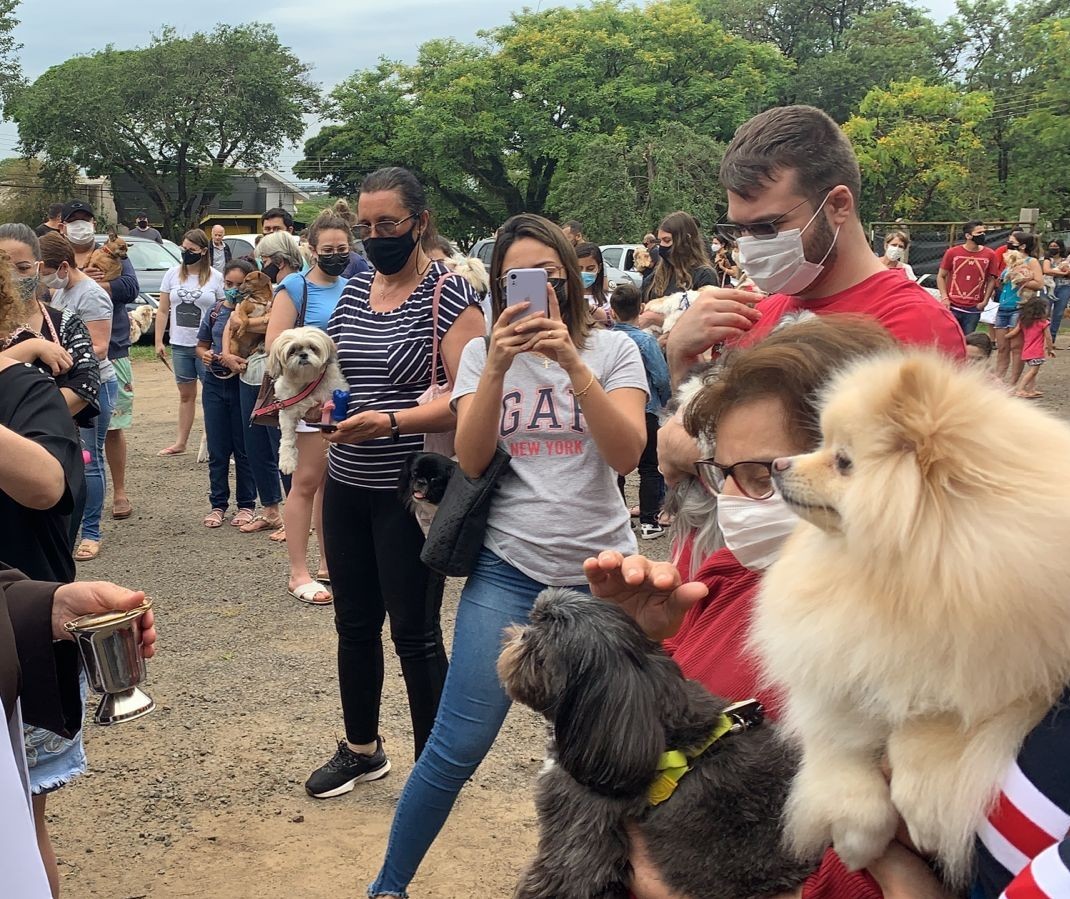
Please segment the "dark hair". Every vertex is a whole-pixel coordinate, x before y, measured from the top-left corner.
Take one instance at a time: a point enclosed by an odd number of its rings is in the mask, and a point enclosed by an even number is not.
[[[693,283],[693,272],[700,267],[711,265],[707,245],[701,237],[697,220],[687,212],[677,211],[667,216],[659,226],[659,230],[668,232],[673,240],[670,260],[667,265],[665,259],[660,259],[650,286],[648,299],[664,296],[674,275],[676,290],[689,290]]]
[[[424,251],[428,253],[433,250],[437,250],[445,254],[449,258],[453,256],[455,252],[454,247],[448,239],[441,235],[436,235],[430,238],[426,234],[421,242]]]
[[[391,191],[397,193],[402,204],[409,214],[418,217],[427,212],[427,225],[418,240],[433,240],[438,234],[428,205],[425,188],[416,176],[411,171],[397,166],[378,169],[365,177],[360,187],[360,194]]]
[[[575,235],[583,235],[584,231],[582,223],[574,219],[564,223],[562,229],[567,227]]]
[[[1066,253],[1066,247],[1064,241],[1060,239],[1052,239],[1047,242],[1048,247],[1055,245],[1058,249],[1058,255],[1061,257],[1065,257]]]
[[[987,333],[979,331],[975,331],[965,337],[965,342],[967,346],[972,346],[981,350],[983,354],[987,357],[991,355],[994,349],[994,343],[992,339]]]
[[[725,413],[736,406],[762,397],[777,397],[785,408],[787,429],[804,449],[817,447],[821,434],[819,425],[821,390],[831,376],[845,365],[862,357],[896,348],[896,342],[884,328],[872,319],[859,316],[836,314],[810,317],[779,327],[757,345],[729,350],[719,380],[701,389],[687,407],[683,424],[692,437],[702,436],[714,444],[718,423]]]
[[[817,200],[830,189],[841,184],[846,185],[855,199],[856,207],[861,195],[861,176],[858,161],[849,140],[834,120],[823,111],[812,106],[796,105],[769,109],[751,118],[737,130],[721,161],[719,179],[725,189],[749,200],[787,170],[795,174],[795,193]]]
[[[584,242],[575,247],[577,260],[590,257],[594,259],[598,267],[596,280],[591,289],[591,293],[598,307],[604,307],[608,300],[605,290],[605,268],[603,256],[599,246],[590,242]]]
[[[29,248],[35,260],[41,260],[41,250],[38,236],[29,226],[23,223],[12,222],[0,224],[0,240],[12,240],[23,244]]]
[[[571,338],[577,349],[584,349],[593,324],[590,309],[584,297],[584,290],[578,267],[578,258],[572,245],[557,225],[538,215],[523,213],[509,218],[497,232],[490,267],[490,287],[493,317],[495,321],[505,308],[505,296],[500,282],[504,257],[514,242],[524,238],[530,238],[555,251],[560,259],[565,275],[565,295],[561,310],[562,319],[567,326]]]
[[[984,225],[984,222],[980,220],[972,220],[964,223],[963,230],[964,238],[968,238],[975,229]]]
[[[294,221],[291,213],[280,207],[276,207],[266,211],[262,216],[262,222],[274,218],[279,218],[283,221],[284,225],[287,230],[292,229]]]
[[[346,234],[348,242],[352,242],[352,231],[349,221],[333,209],[325,209],[320,213],[308,228],[305,235],[309,245],[313,250],[318,243],[321,232],[325,230],[340,230]]]
[[[183,281],[188,278],[191,271],[196,272],[200,286],[204,286],[210,279],[212,270],[210,252],[205,252],[194,266],[187,266],[185,262],[181,262],[180,275]],[[210,246],[210,239],[202,229],[191,229],[184,234],[182,240],[191,242],[197,247],[207,250]]]
[[[1011,235],[1016,240],[1028,256],[1035,257],[1037,254],[1037,236],[1032,233],[1019,230],[1014,230]]]
[[[41,253],[40,257],[43,265],[49,268],[56,269],[64,263],[76,268],[76,258],[73,246],[66,237],[55,232],[51,232],[42,236],[39,241]]]
[[[1019,320],[1023,329],[1049,318],[1050,312],[1050,304],[1046,297],[1037,295],[1019,305]]]
[[[249,274],[257,269],[256,265],[247,258],[241,257],[242,258],[233,259],[225,265],[223,272],[224,276],[233,269],[240,269],[245,275]]]
[[[54,219],[61,216],[64,208],[64,203],[59,202],[49,204],[47,211],[47,215],[48,219]]]
[[[609,301],[613,312],[617,319],[622,322],[630,322],[635,320],[640,314],[641,303],[640,288],[630,281],[623,281],[617,284],[610,297]]]

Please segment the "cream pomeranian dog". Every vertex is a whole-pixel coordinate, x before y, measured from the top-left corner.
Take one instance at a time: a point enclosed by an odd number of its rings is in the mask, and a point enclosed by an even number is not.
[[[293,473],[297,464],[296,427],[310,409],[331,399],[333,390],[348,388],[339,366],[336,347],[326,333],[315,327],[301,327],[286,330],[280,333],[273,343],[267,359],[267,372],[275,379],[274,386],[277,400],[283,404],[279,411],[280,432],[279,469],[286,474]]]
[[[990,385],[986,377],[930,353],[872,358],[843,373],[827,391],[822,417],[823,445],[814,453],[777,461],[774,476],[783,497],[803,520],[764,579],[751,638],[770,680],[784,690],[786,728],[801,745],[802,759],[786,812],[786,837],[800,854],[831,842],[849,868],[862,868],[884,853],[902,817],[919,849],[935,854],[947,881],[961,885],[970,872],[975,837],[1026,734],[1039,722],[1070,678],[1070,481],[1064,471],[1070,455],[1070,426]],[[881,767],[885,758],[891,769],[890,784]]]

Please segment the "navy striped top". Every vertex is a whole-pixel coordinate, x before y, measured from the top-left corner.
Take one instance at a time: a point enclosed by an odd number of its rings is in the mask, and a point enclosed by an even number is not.
[[[326,329],[338,348],[340,365],[350,389],[349,416],[362,406],[379,411],[397,411],[415,406],[417,400],[431,385],[432,321],[433,295],[437,281],[448,270],[440,263],[432,263],[426,276],[403,304],[393,311],[382,313],[373,311],[368,301],[374,272],[359,273],[349,280]],[[370,489],[395,490],[405,457],[424,448],[422,434],[404,434],[396,445],[389,437],[371,440],[359,445],[331,445],[329,456],[330,477],[345,484]],[[464,278],[457,276],[445,281],[440,297],[438,332],[440,341],[438,383],[445,382],[441,340],[467,306],[480,304],[478,294]]]

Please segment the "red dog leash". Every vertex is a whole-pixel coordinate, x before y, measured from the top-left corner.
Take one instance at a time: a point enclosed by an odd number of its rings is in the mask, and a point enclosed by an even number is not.
[[[257,417],[270,414],[274,414],[281,410],[294,405],[308,398],[316,389],[321,384],[326,372],[322,372],[315,380],[308,385],[300,392],[291,397],[284,399],[279,399],[254,411],[253,415]]]

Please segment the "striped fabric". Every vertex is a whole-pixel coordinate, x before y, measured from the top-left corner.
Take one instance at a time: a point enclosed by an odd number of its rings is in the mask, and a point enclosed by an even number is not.
[[[383,314],[372,311],[368,300],[374,272],[359,273],[348,282],[326,329],[338,347],[341,368],[351,392],[348,414],[352,415],[362,406],[375,411],[397,411],[415,406],[419,396],[431,385],[430,368],[432,345],[432,306],[435,284],[447,270],[441,263],[433,263],[423,281],[398,309]],[[331,445],[328,468],[332,478],[352,486],[383,490],[395,490],[402,463],[409,454],[423,450],[423,434],[408,434],[395,444],[388,437],[370,441],[357,446]],[[468,305],[479,305],[478,295],[466,280],[458,276],[446,280],[441,293],[438,326],[440,340]],[[445,379],[442,357],[439,353],[439,383]]]
[[[1070,896],[1070,749],[1070,693],[1069,689],[1049,714],[1028,736],[1017,759],[1008,770],[998,800],[978,834],[979,877],[973,896],[977,899],[1052,899]]]

